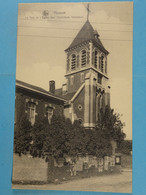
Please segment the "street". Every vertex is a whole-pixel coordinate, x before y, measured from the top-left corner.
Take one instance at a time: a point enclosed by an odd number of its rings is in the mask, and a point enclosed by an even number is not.
[[[49,190],[53,190],[72,191],[87,191],[106,192],[112,192],[131,193],[132,191],[132,171],[130,170],[126,170],[122,172],[120,173],[122,174],[105,175],[101,176],[97,176],[89,178],[78,179],[70,181],[66,181],[60,184],[54,184],[36,185],[13,185],[13,189],[32,189]]]

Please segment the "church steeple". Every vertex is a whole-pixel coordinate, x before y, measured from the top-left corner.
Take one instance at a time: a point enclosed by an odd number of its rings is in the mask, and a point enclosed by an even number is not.
[[[98,31],[94,29],[90,23],[88,19],[89,19],[89,8],[87,8],[88,12],[87,13],[87,20],[78,33],[70,45],[65,51],[67,55],[67,59],[66,74],[65,76],[67,80],[68,90],[68,92],[73,92],[75,91],[81,86],[85,79],[85,75],[92,69],[100,80],[101,80],[102,76],[107,74],[107,59],[108,52],[104,47],[99,37]]]
[[[104,52],[108,54],[108,52],[104,47],[101,41],[100,41],[98,32],[95,30],[93,28],[88,19],[76,36],[70,45],[65,51],[67,51],[77,46],[79,46],[79,45],[88,41],[92,41],[95,45],[101,48]]]

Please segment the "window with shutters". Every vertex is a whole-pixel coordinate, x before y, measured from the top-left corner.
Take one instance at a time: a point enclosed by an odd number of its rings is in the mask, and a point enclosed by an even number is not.
[[[98,55],[97,51],[95,51],[94,60],[94,67],[97,68],[97,53]]]
[[[99,69],[101,69],[101,57],[99,57]]]
[[[34,125],[35,121],[36,105],[34,102],[28,102],[27,110],[28,116],[28,118],[32,125]]]
[[[86,50],[82,50],[81,53],[81,67],[85,67],[87,62],[87,54]]]
[[[69,59],[68,57],[67,62],[67,71],[69,71],[70,70]]]
[[[101,72],[104,72],[104,56],[101,56]]]
[[[107,58],[105,61],[105,73],[107,73]]]
[[[76,68],[77,59],[76,58],[76,54],[72,54],[71,57],[71,70],[75,70]]]

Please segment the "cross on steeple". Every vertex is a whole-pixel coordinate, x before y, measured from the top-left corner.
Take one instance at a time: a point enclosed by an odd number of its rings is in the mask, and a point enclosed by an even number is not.
[[[89,7],[89,3],[88,3],[86,8],[87,10],[87,21],[89,18],[89,14],[90,10]]]

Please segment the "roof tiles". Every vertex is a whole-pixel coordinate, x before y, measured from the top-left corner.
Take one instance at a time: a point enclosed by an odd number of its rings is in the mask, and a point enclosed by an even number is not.
[[[97,32],[98,31],[95,31],[89,21],[87,20],[86,22],[78,33],[74,39],[71,44],[65,51],[67,51],[72,48],[82,43],[89,41],[91,41],[96,45],[100,47],[100,49],[104,50],[104,52],[108,53],[108,52],[104,47],[102,43],[99,38],[99,36]],[[95,34],[96,32],[97,36],[95,38]]]

